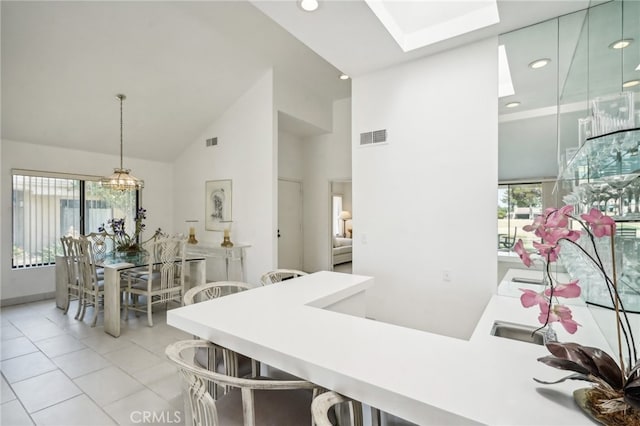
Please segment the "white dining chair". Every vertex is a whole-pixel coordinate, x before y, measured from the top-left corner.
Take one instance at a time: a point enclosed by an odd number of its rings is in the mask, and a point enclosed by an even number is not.
[[[344,426],[363,426],[363,420],[362,403],[346,397],[334,391],[328,391],[319,394],[314,399],[311,406],[312,416],[313,422],[315,426],[333,426],[337,425]]]
[[[64,314],[67,314],[72,300],[77,300],[78,302],[75,318],[78,319],[82,308],[82,282],[79,276],[78,256],[77,255],[76,245],[74,242],[74,238],[70,236],[64,236],[60,238],[62,245],[64,266],[66,273],[66,302],[64,310]]]
[[[175,302],[181,305],[185,287],[186,255],[185,247],[186,239],[181,237],[165,237],[151,242],[148,248],[149,262],[146,273],[127,274],[126,279],[126,291],[124,315],[128,321],[128,311],[147,312],[148,326],[153,326],[152,305],[162,304],[166,305],[170,302]],[[142,295],[144,303],[139,302]]]
[[[258,377],[245,378],[232,376],[208,370],[193,363],[193,352],[198,349],[211,350],[215,349],[225,351],[225,360],[231,360],[236,356],[235,352],[225,349],[203,340],[187,340],[176,342],[167,346],[165,354],[178,368],[181,377],[185,399],[186,425],[203,426],[249,426],[262,425],[285,426],[302,426],[311,424],[311,403],[319,388],[316,384],[303,380],[276,380]],[[209,392],[209,382],[229,388],[229,391],[215,401]]]
[[[214,348],[212,352],[204,348],[198,348],[194,354],[194,362],[197,366],[211,370],[224,373],[231,376],[241,377],[249,375],[257,376],[260,371],[260,362],[239,354],[234,360],[238,363],[230,361],[225,362],[223,352]],[[186,306],[248,290],[252,287],[247,283],[235,281],[218,281],[203,284],[190,289],[184,294],[183,303]],[[210,392],[215,400],[220,393],[217,385],[211,383]],[[221,393],[225,393],[228,389],[223,388]]]
[[[262,275],[260,280],[262,285],[267,285],[277,283],[286,280],[306,275],[308,273],[300,270],[290,269],[277,269],[266,273]]]
[[[99,277],[97,273],[96,260],[93,251],[93,247],[91,241],[84,236],[80,236],[78,239],[74,239],[74,243],[78,259],[78,267],[80,282],[82,286],[81,295],[81,311],[78,319],[83,320],[88,306],[94,306],[94,311],[91,326],[95,328],[102,300],[104,296],[104,279]]]

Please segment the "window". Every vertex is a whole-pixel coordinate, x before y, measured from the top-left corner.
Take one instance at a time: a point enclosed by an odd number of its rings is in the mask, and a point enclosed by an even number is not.
[[[522,239],[526,249],[532,249],[535,236],[531,233],[522,231],[524,226],[531,224],[536,216],[541,214],[543,210],[543,184],[539,182],[533,183],[506,184],[498,186],[498,249],[502,251],[510,251],[518,239]]]
[[[54,264],[56,254],[62,254],[60,237],[66,235],[76,236],[98,231],[98,227],[112,218],[125,218],[125,223],[133,223],[137,206],[137,193],[114,191],[101,187],[97,177],[60,174],[19,170],[12,170],[13,222],[13,243],[12,268],[22,268]]]
[[[332,195],[332,218],[333,226],[332,224],[333,232],[333,236],[343,236],[342,226],[342,222],[339,217],[342,210],[342,201],[343,199],[341,195]]]

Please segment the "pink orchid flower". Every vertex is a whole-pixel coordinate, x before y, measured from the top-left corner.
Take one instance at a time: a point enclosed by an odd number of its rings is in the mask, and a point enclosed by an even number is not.
[[[580,296],[581,292],[581,287],[577,284],[579,280],[575,280],[570,282],[566,284],[559,284],[554,287],[553,296],[558,297],[572,298],[576,298]],[[547,288],[544,292],[545,296],[550,297],[551,295],[551,289]]]
[[[605,215],[596,208],[592,208],[589,214],[582,214],[580,217],[588,223],[595,237],[611,236],[615,229],[615,222],[612,218]]]
[[[577,331],[577,328],[580,324],[573,320],[571,309],[564,305],[553,305],[550,312],[548,305],[540,305],[541,312],[538,319],[541,324],[556,322],[559,322],[565,329],[568,333],[573,334]]]
[[[513,248],[516,254],[518,254],[520,258],[525,266],[530,267],[532,263],[529,253],[525,250],[523,242],[520,238]]]
[[[570,230],[566,228],[548,228],[541,232],[541,238],[548,244],[553,245],[557,245],[558,241],[563,238],[568,239],[573,241],[577,241],[580,237],[580,233],[576,231]]]
[[[539,236],[539,229],[544,227],[544,216],[540,215],[534,218],[534,222],[530,225],[527,225],[523,226],[523,230],[527,232],[533,232],[536,234],[535,235]]]
[[[559,246],[552,244],[540,243],[533,241],[533,246],[539,251],[537,252],[550,263],[556,261],[558,257]]]
[[[522,306],[528,308],[536,305],[540,305],[542,310],[542,306],[548,306],[548,299],[541,293],[529,289],[525,289],[519,288],[523,293],[520,298]]]
[[[547,216],[546,223],[547,227],[556,228],[563,228],[568,227],[569,217],[573,212],[573,205],[568,205],[558,209],[553,209]]]

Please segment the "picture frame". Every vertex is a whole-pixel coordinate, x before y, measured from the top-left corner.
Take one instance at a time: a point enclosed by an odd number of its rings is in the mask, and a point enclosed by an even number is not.
[[[228,228],[228,224],[232,221],[232,180],[228,179],[226,180],[218,180],[206,181],[205,186],[205,230],[222,231]]]

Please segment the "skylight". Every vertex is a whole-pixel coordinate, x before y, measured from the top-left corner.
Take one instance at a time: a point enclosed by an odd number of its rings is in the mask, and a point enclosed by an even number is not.
[[[498,50],[498,64],[499,68],[498,73],[499,79],[498,81],[499,85],[498,89],[499,93],[499,97],[512,96],[515,92],[513,86],[507,57],[506,52],[504,45],[499,45]]]
[[[381,0],[365,0],[366,3],[385,27],[402,49],[405,52],[429,45],[489,26],[499,22],[498,10],[496,0],[441,1],[403,1]]]

